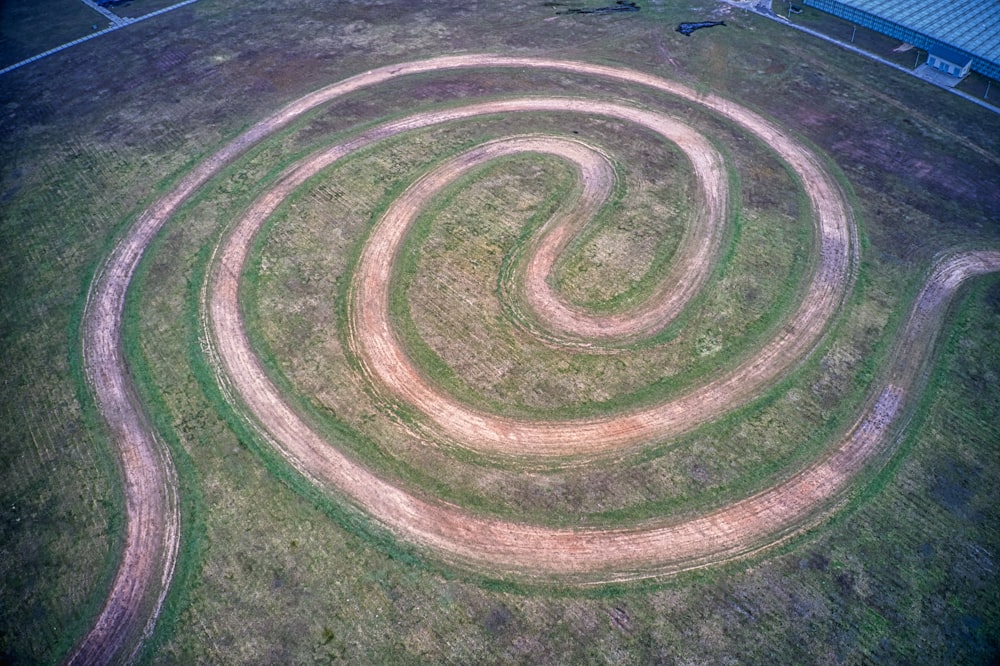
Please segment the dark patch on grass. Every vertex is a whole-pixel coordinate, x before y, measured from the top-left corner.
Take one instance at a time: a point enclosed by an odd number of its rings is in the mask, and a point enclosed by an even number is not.
[[[985,303],[993,314],[1000,314],[1000,280],[996,281],[987,288],[984,301]]]
[[[627,611],[624,606],[620,605],[607,609],[607,613],[611,621],[613,627],[626,634],[631,634],[633,631],[633,624],[631,616]]]
[[[634,2],[623,0],[617,0],[616,4],[597,8],[570,8],[560,13],[567,14],[608,14],[626,12],[636,12],[640,11],[640,7]]]
[[[726,25],[724,21],[707,21],[705,22],[690,22],[682,23],[677,26],[676,31],[686,36],[689,36],[697,30],[707,28]]]
[[[800,567],[820,571],[826,571],[830,564],[830,559],[827,554],[814,550],[805,558],[800,563]]]
[[[490,609],[487,613],[483,620],[483,626],[491,635],[500,635],[509,627],[513,619],[513,615],[506,605],[501,604]]]
[[[941,506],[953,515],[968,519],[977,519],[975,512],[970,505],[970,501],[974,494],[972,488],[978,481],[981,472],[959,461],[949,460],[939,467],[937,472],[932,478],[929,489],[931,497]]]

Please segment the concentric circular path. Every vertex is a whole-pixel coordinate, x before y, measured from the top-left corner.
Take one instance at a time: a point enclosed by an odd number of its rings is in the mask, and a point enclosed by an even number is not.
[[[121,326],[126,290],[145,249],[176,209],[223,167],[248,148],[310,109],[347,93],[397,77],[443,69],[496,67],[553,70],[606,78],[658,90],[702,106],[760,138],[797,174],[808,196],[815,225],[816,257],[801,303],[776,335],[748,362],[670,402],[611,417],[544,423],[514,420],[470,409],[425,383],[400,350],[388,318],[386,269],[396,256],[399,238],[428,197],[471,165],[510,151],[552,152],[578,165],[584,189],[579,201],[563,209],[534,247],[523,289],[535,312],[553,332],[573,337],[631,338],[663,327],[706,278],[696,270],[689,285],[677,292],[659,288],[647,304],[616,318],[602,319],[574,311],[541,285],[555,256],[606,189],[606,168],[599,153],[579,142],[548,137],[518,137],[482,145],[418,180],[380,219],[366,244],[352,281],[349,338],[373,383],[422,412],[447,435],[467,447],[493,453],[544,456],[595,454],[673,436],[749,400],[814,349],[851,288],[858,253],[855,227],[844,195],[818,158],[777,125],[729,101],[643,73],[585,63],[469,54],[375,69],[306,96],[246,132],[199,166],[137,220],[108,258],[92,286],[85,313],[83,347],[88,380],[118,446],[125,481],[127,528],[123,562],[104,609],[74,658],[82,664],[130,654],[152,627],[172,574],[179,533],[175,476],[167,453],[142,414],[121,350]],[[586,584],[658,576],[728,560],[766,548],[818,523],[843,502],[856,474],[885,457],[897,440],[913,391],[920,388],[926,362],[950,296],[967,276],[1000,269],[1000,252],[967,253],[942,261],[927,280],[879,382],[858,419],[819,459],[780,484],[716,511],[681,522],[672,518],[609,529],[555,529],[480,516],[432,498],[414,496],[348,458],[307,426],[268,378],[247,339],[238,305],[239,280],[254,234],[281,201],[315,173],[360,148],[408,130],[488,113],[514,113],[555,108],[609,116],[651,128],[682,148],[694,166],[702,201],[691,242],[680,253],[679,266],[709,266],[718,246],[726,202],[722,161],[697,133],[663,114],[601,100],[520,98],[418,114],[373,128],[290,167],[233,228],[217,249],[204,297],[208,332],[222,382],[236,404],[296,469],[320,486],[332,488],[398,537],[447,561],[495,575]]]

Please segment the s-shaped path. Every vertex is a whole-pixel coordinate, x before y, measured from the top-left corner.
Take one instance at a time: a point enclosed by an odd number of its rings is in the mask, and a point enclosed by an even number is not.
[[[349,460],[309,430],[278,394],[240,392],[245,403],[272,398],[275,412],[253,410],[280,452],[301,472],[317,483],[330,484],[397,535],[429,549],[444,558],[492,571],[593,582],[620,580],[667,573],[729,559],[763,548],[819,521],[845,490],[852,476],[881,451],[892,446],[903,399],[920,373],[888,372],[889,381],[869,399],[869,408],[845,437],[821,459],[781,485],[716,512],[684,523],[603,530],[555,530],[473,516],[454,506],[414,497]],[[817,160],[776,126],[725,99],[699,93],[651,75],[587,63],[484,55],[449,56],[375,69],[307,95],[245,132],[190,172],[176,187],[142,214],[120,240],[93,281],[83,317],[83,364],[99,409],[106,420],[117,450],[126,499],[126,533],[121,566],[95,625],[71,657],[73,663],[97,663],[128,659],[152,630],[171,579],[180,533],[175,474],[167,451],[151,429],[137,398],[122,350],[121,330],[126,290],[145,251],[160,229],[182,204],[220,170],[253,145],[306,112],[341,95],[400,76],[443,69],[490,67],[549,69],[598,76],[655,88],[707,107],[754,132],[786,158],[795,157],[822,170]],[[932,275],[911,316],[899,348],[926,356],[951,293],[966,276],[1000,269],[999,253],[978,253],[944,264]],[[213,334],[233,386],[256,382],[253,355],[236,364],[220,348],[226,341]],[[909,368],[912,364],[897,356],[892,367]],[[851,227],[851,258],[856,253]]]

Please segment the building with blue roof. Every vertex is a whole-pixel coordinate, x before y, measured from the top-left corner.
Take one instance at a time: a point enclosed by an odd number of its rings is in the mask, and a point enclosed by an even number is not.
[[[943,71],[953,76],[964,76],[970,69],[995,80],[1000,80],[1000,0],[804,0],[804,4],[913,45],[928,52],[928,66]]]
[[[958,78],[963,78],[969,73],[973,59],[968,55],[953,49],[937,46],[930,46],[928,50],[927,66]]]

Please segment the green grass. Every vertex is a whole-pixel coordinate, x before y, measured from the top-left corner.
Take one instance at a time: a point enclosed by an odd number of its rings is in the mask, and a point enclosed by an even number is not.
[[[78,338],[83,301],[97,259],[111,247],[98,232],[101,209],[114,215],[132,205],[132,168],[123,168],[123,154],[98,151],[83,141],[69,140],[58,148],[66,163],[53,160],[20,177],[26,193],[4,206],[2,237],[5,246],[2,281],[11,291],[2,313],[3,358],[2,475],[4,574],[0,652],[16,660],[54,662],[85,634],[101,606],[118,564],[124,523],[118,468],[106,441],[107,434],[84,387]],[[126,185],[124,192],[108,185],[113,182]]]
[[[734,465],[731,459],[721,455],[713,464],[724,469],[705,469],[701,463],[691,461],[734,435],[726,430],[751,414],[760,414],[760,408],[738,414],[714,430],[708,430],[698,439],[673,446],[681,452],[655,461],[637,474],[635,468],[624,466],[621,474],[567,474],[562,477],[549,475],[544,486],[556,488],[539,497],[537,482],[526,484],[513,480],[501,470],[490,471],[497,479],[490,482],[490,494],[495,494],[497,485],[505,489],[500,499],[488,499],[481,490],[470,486],[474,479],[477,486],[483,486],[483,479],[474,472],[441,472],[455,465],[435,453],[412,451],[399,453],[399,442],[389,445],[376,443],[385,439],[386,426],[372,431],[368,418],[379,411],[379,405],[372,406],[354,421],[354,430],[337,425],[330,417],[345,418],[345,409],[322,401],[300,400],[298,406],[337,441],[353,442],[355,449],[368,463],[406,480],[411,486],[484,511],[499,500],[499,514],[529,516],[559,524],[580,518],[570,518],[569,507],[587,506],[587,521],[600,524],[622,519],[635,519],[662,514],[666,510],[691,511],[691,507],[715,505],[782,476],[820,449],[827,437],[851,417],[850,405],[858,404],[868,380],[858,384],[851,400],[845,400],[843,383],[852,381],[849,375],[835,377],[830,391],[836,391],[823,399],[840,407],[835,410],[814,405],[798,406],[783,405],[784,413],[801,410],[802,425],[788,426],[784,434],[768,436],[769,440],[780,440],[780,445],[770,441],[760,445],[772,448],[772,462],[766,463],[756,455],[747,456],[745,452],[737,450],[732,453],[742,459],[740,474],[723,468]],[[298,349],[309,337],[295,331],[320,331],[330,326],[330,314],[325,314],[326,319],[310,324],[311,316],[293,299],[289,299],[289,280],[299,281],[304,275],[325,276],[317,290],[310,289],[302,303],[312,303],[311,311],[317,314],[326,312],[327,307],[316,307],[317,297],[322,302],[324,289],[328,295],[343,284],[337,268],[319,267],[304,269],[303,261],[311,252],[324,260],[332,256],[323,240],[326,230],[294,242],[293,236],[311,227],[302,223],[311,214],[297,203],[298,208],[293,221],[285,215],[268,228],[279,243],[293,243],[294,251],[282,250],[259,241],[257,253],[265,253],[268,270],[267,280],[274,293],[262,301],[264,310],[284,307],[299,314],[276,319],[269,327],[283,344],[258,333],[254,335],[264,350],[273,372],[282,376],[281,365],[299,380],[291,382],[312,387],[302,393],[312,395],[323,391],[319,381],[306,379],[313,370],[305,374],[295,369],[299,361],[279,361],[285,353],[275,356],[275,345]],[[682,475],[652,494],[642,485],[651,485],[654,479],[662,478],[665,469],[676,467],[678,459],[684,462]],[[699,468],[697,474],[703,477],[709,471],[721,477],[708,484],[686,477],[692,465]],[[325,182],[366,181],[364,176],[347,177],[338,172],[322,178]],[[257,294],[250,301],[261,298],[262,278],[258,267],[249,282]],[[781,413],[759,417],[761,424],[786,422],[789,417]],[[616,508],[608,508],[601,493],[617,492]],[[459,227],[445,224],[443,238],[450,243]],[[376,164],[401,164],[401,152],[392,157],[381,158]],[[294,271],[284,278],[275,266],[283,261]],[[451,371],[446,365],[433,372],[439,380]],[[743,436],[760,437],[753,432],[768,429],[766,425],[749,429]],[[334,376],[328,368],[318,374],[327,383]],[[800,221],[796,227],[800,236],[809,225]],[[281,377],[279,383],[287,389],[290,385],[287,377]],[[410,418],[405,411],[396,411],[396,418]],[[316,220],[324,220],[330,213],[314,214]],[[457,210],[468,211],[468,204],[462,204]],[[630,482],[623,478],[631,475],[639,478]],[[478,238],[481,233],[473,228],[472,236]],[[663,449],[655,449],[656,457],[662,455]],[[295,257],[294,261],[283,260],[284,256]],[[251,319],[259,318],[260,314],[252,314]],[[251,330],[262,324],[251,324]],[[728,262],[733,261],[730,249]],[[303,365],[312,369],[312,362]],[[342,322],[336,329],[343,330]],[[361,436],[359,430],[369,433]]]
[[[84,4],[70,0],[44,0],[40,2],[26,2],[22,0],[12,0],[0,6],[0,68],[11,65],[66,43],[92,34],[95,23],[100,30],[108,27],[110,21]]]
[[[469,273],[481,277],[479,267],[486,266],[486,277],[490,284],[503,279],[497,261],[506,261],[512,254],[511,248],[522,245],[555,211],[572,191],[572,175],[549,157],[548,164],[535,158],[508,158],[467,175],[450,187],[417,220],[402,251],[391,294],[390,310],[393,320],[399,322],[398,332],[408,354],[423,373],[450,394],[470,398],[470,384],[441,355],[440,343],[435,350],[423,334],[428,324],[417,326],[410,300],[416,301],[420,318],[436,327],[435,338],[442,339],[439,313],[429,309],[449,311],[455,297],[463,298],[472,289],[482,296],[482,279],[470,284]],[[461,197],[468,186],[486,181],[516,178],[518,163],[523,167],[533,169],[531,179],[546,184],[546,192],[529,192],[524,188],[507,189],[513,196],[507,199],[500,199],[500,185],[480,189],[478,199],[490,198],[475,207]],[[488,365],[513,346],[513,332],[508,329],[493,349],[480,347],[464,354],[463,362]],[[430,241],[440,254],[449,257],[447,264],[427,268],[424,248],[432,234],[432,226],[445,208],[461,212],[442,223]],[[488,319],[492,323],[500,318],[501,305],[494,289],[492,303],[477,302],[477,319]],[[450,327],[469,325],[468,312],[448,320]],[[410,295],[417,289],[420,293],[415,299]],[[488,315],[481,308],[496,310]],[[507,206],[517,206],[516,214]]]
[[[854,415],[934,254],[951,247],[1000,245],[996,174],[1000,122],[994,117],[824,44],[732,9],[724,27],[682,38],[672,31],[676,21],[716,17],[715,3],[687,7],[647,2],[637,15],[567,17],[540,3],[483,7],[342,5],[282,0],[269,6],[203,2],[78,47],[79,58],[51,58],[2,81],[0,124],[0,278],[0,350],[0,661],[53,664],[86,630],[112,574],[122,530],[117,472],[81,377],[76,349],[81,302],[90,274],[123,226],[184,172],[242,129],[307,91],[374,66],[447,52],[481,50],[552,55],[640,68],[727,96],[779,122],[833,161],[863,223],[861,274],[840,318],[813,358],[754,404],[688,437],[585,470],[521,470],[391,436],[392,421],[364,418],[379,411],[360,386],[309,366],[325,343],[337,348],[345,281],[336,279],[353,263],[364,228],[413,174],[469,143],[523,125],[522,118],[423,132],[417,143],[379,147],[309,184],[262,235],[244,296],[255,344],[307,417],[367,464],[417,490],[469,503],[484,512],[555,522],[613,523],[669,511],[682,515],[766,485],[811,459]],[[695,348],[734,280],[760,276],[758,245],[778,218],[787,276],[806,270],[800,199],[783,193],[790,176],[749,138],[701,111],[651,92],[559,74],[470,71],[426,75],[353,95],[316,112],[242,157],[171,222],[147,257],[129,311],[130,361],[152,419],[171,447],[183,483],[184,552],[166,613],[142,659],[149,663],[343,662],[718,663],[990,663],[1000,649],[995,556],[998,546],[996,426],[1000,292],[995,278],[976,281],[952,310],[930,379],[898,452],[863,484],[831,522],[755,558],[662,581],[589,590],[492,580],[408,550],[329,492],[316,490],[287,468],[223,401],[201,354],[196,303],[208,252],[226,224],[292,159],[347,132],[416,105],[444,105],[460,95],[504,96],[513,92],[595,94],[671,110],[713,137],[738,173],[741,204],[725,263],[711,277],[716,287],[672,333]],[[646,287],[608,297],[573,282],[597,235],[565,263],[562,284],[582,301],[618,305]],[[762,322],[720,353],[732,363],[777,320],[743,311],[733,322]],[[316,219],[334,213],[342,227],[314,248],[295,219],[305,211]],[[797,292],[772,285],[766,313],[781,313]],[[349,378],[351,359],[333,353],[323,362]],[[411,246],[424,263],[434,227],[423,244]],[[447,349],[434,349],[444,368],[455,364]],[[447,147],[440,157],[422,154],[428,143]],[[415,332],[425,335],[411,302]],[[487,384],[474,399],[491,400]]]
[[[442,470],[454,466],[441,458],[439,453],[416,450],[412,444],[386,433],[392,421],[375,429],[370,419],[381,410],[377,404],[364,409],[357,407],[358,402],[368,402],[363,393],[354,392],[350,400],[343,397],[332,403],[331,387],[342,393],[352,381],[335,379],[351,369],[342,361],[322,360],[329,352],[329,330],[345,330],[343,319],[335,325],[330,315],[331,306],[322,302],[327,298],[343,304],[345,279],[338,276],[352,260],[340,259],[339,251],[330,252],[331,246],[325,239],[330,233],[323,220],[340,219],[339,204],[329,205],[338,197],[325,194],[297,199],[294,218],[284,212],[258,241],[259,258],[248,280],[247,302],[260,304],[248,309],[251,332],[280,386],[305,386],[299,394],[319,396],[311,400],[298,399],[299,408],[331,435],[354,443],[355,450],[370,464],[406,478],[412,485],[474,507],[486,508],[490,505],[480,492],[467,487],[476,478],[474,468],[442,478]],[[536,495],[520,481],[514,480],[494,463],[495,485],[506,487],[506,510],[562,522],[556,517],[580,500],[580,493],[595,495],[589,502],[599,501],[598,495],[583,489],[594,480],[593,476],[569,479],[571,489],[547,498],[539,504]],[[455,207],[459,211],[467,211],[464,216],[441,226],[439,244],[455,243],[455,235],[469,234],[475,244],[488,230],[468,226],[467,218],[479,216],[465,204]],[[429,355],[435,365],[424,365],[425,372],[431,372],[437,381],[446,381],[452,370]],[[370,177],[360,174],[352,177],[337,169],[317,182],[367,181]],[[323,355],[282,352],[277,354],[276,349],[301,350],[317,344]],[[391,157],[381,158],[380,164],[404,164],[400,148]],[[411,352],[422,340],[403,325],[402,332],[412,345]],[[260,320],[260,311],[286,313],[266,322]],[[487,267],[484,271],[483,285],[492,284],[496,272]],[[312,286],[301,284],[303,275],[317,276],[321,279]],[[639,509],[638,515],[662,508],[662,498],[650,508]],[[801,235],[809,227],[804,220],[792,226]],[[346,430],[330,419],[334,416],[355,428]],[[642,479],[652,479],[663,470],[655,469],[642,475]],[[340,223],[336,231],[337,236],[345,235],[347,227]],[[323,205],[315,211],[304,205],[309,201]],[[410,418],[405,411],[396,410],[395,418]],[[605,490],[610,483],[605,479],[594,486]],[[459,250],[456,256],[468,258],[470,253]],[[629,405],[629,398],[620,398],[618,404]],[[592,508],[591,512],[606,513],[608,509]],[[428,270],[421,275],[435,275],[439,270]],[[556,486],[564,486],[568,481],[556,479]],[[271,333],[255,332],[262,326]],[[366,162],[374,158],[362,156],[359,161]],[[347,246],[347,241],[337,241],[340,247]],[[301,292],[301,299],[289,297]],[[697,504],[698,500],[689,498],[688,503]],[[382,439],[393,444],[377,444]],[[396,293],[406,292],[403,285]],[[502,203],[493,210],[505,208]]]
[[[147,660],[161,648],[165,636],[171,632],[188,600],[189,589],[196,585],[208,544],[206,540],[204,506],[197,468],[182,444],[175,427],[178,420],[156,385],[148,354],[142,347],[140,332],[145,314],[155,312],[156,306],[140,300],[140,295],[150,279],[151,262],[142,262],[134,279],[137,288],[129,293],[123,325],[124,344],[127,350],[141,403],[146,406],[156,432],[166,444],[177,475],[180,519],[182,536],[173,574],[174,583],[163,603],[160,618],[164,628],[143,646],[138,658]],[[153,244],[154,253],[162,250],[163,238]],[[196,313],[189,308],[185,320],[194,321]],[[190,339],[196,332],[189,330],[185,333]]]

